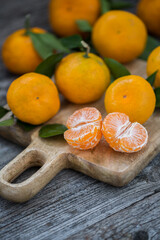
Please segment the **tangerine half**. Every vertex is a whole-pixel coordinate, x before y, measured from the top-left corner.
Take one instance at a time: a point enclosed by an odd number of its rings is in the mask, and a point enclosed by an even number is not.
[[[66,131],[65,130],[64,137],[68,144],[69,144],[73,147],[81,150],[85,150],[93,148],[98,144],[102,136],[101,130],[102,122],[102,118],[101,113],[95,108],[91,107],[87,107],[76,111],[68,118],[67,123],[67,127],[70,129]]]
[[[124,152],[130,153],[139,151],[140,150],[147,144],[148,139],[148,135],[147,131],[141,124],[136,122],[132,123],[129,121],[129,117],[125,114],[123,113],[115,112],[107,115],[104,120],[102,124],[102,132],[106,140],[109,144],[115,151]]]

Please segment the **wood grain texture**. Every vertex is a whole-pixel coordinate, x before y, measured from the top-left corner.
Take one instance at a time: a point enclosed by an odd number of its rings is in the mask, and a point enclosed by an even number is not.
[[[160,228],[159,219],[160,213],[159,204],[160,202],[158,193],[160,178],[160,155],[158,155],[131,183],[124,187],[120,188],[116,188],[77,172],[70,170],[64,170],[60,173],[38,194],[30,201],[22,204],[17,204],[4,200],[0,197],[0,240],[6,240],[11,239],[15,240],[48,239],[46,240],[61,239],[99,239],[134,240],[137,232],[144,231],[148,233],[149,239],[160,240]],[[22,27],[23,18],[26,13],[32,12],[32,24],[49,29],[48,20],[46,16],[48,3],[48,0],[41,1],[37,0],[27,0],[26,2],[19,0],[1,0],[0,3],[0,37],[0,46],[8,34],[17,29]],[[0,169],[18,154],[24,149],[4,139],[0,138]],[[8,73],[2,63],[0,65],[0,95],[1,105],[6,103],[5,96],[8,87],[11,82],[17,76]],[[20,182],[34,171],[28,170],[24,175],[14,182]],[[110,216],[106,215],[110,208]],[[103,207],[109,205],[107,209]],[[155,192],[151,191],[154,187]],[[99,205],[99,211],[96,210]],[[112,215],[111,209],[114,210]],[[136,238],[136,239],[145,239],[143,238]],[[81,218],[83,221],[81,225]]]
[[[160,213],[158,193],[159,182],[147,182],[143,175],[133,183],[125,187],[117,189],[111,186],[107,186],[103,183],[97,181],[74,171],[68,170],[66,175],[65,171],[61,172],[58,177],[55,177],[54,182],[50,183],[46,188],[30,201],[23,204],[16,205],[10,202],[9,209],[6,201],[4,204],[0,216],[0,225],[1,229],[0,236],[5,233],[9,240],[13,235],[17,240],[20,232],[24,239],[54,239],[69,239],[87,239],[87,233],[88,235],[88,239],[108,239],[107,237],[103,238],[98,231],[98,229],[108,236],[113,236],[109,239],[123,239],[125,231],[130,237],[125,239],[133,239],[134,233],[140,230],[145,230],[152,238],[156,232],[157,233],[155,237],[150,239],[158,239],[159,229],[159,215]],[[148,198],[152,196],[152,203]],[[113,237],[116,231],[116,238]],[[146,224],[151,221],[150,225]],[[139,203],[139,207],[135,206]],[[33,231],[33,224],[35,228]],[[149,173],[150,175],[153,169]]]

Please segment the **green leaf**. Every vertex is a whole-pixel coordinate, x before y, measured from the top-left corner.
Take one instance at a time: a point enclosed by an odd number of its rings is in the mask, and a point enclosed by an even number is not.
[[[33,125],[23,122],[18,119],[17,118],[17,123],[23,130],[27,132],[31,131],[37,127],[37,125]]]
[[[121,1],[117,0],[119,1],[112,1],[111,4],[111,9],[122,9],[127,8],[135,6],[133,5],[135,4],[124,1]]]
[[[63,54],[61,53],[57,54],[55,54],[50,56],[43,61],[43,62],[39,64],[35,71],[37,73],[43,74],[49,77],[52,77],[53,74],[57,63],[61,61],[60,60],[63,58]]]
[[[35,49],[42,59],[44,59],[53,54],[53,49],[49,46],[44,43],[41,39],[39,35],[35,33],[32,33],[31,31],[28,33],[31,38],[33,44]]]
[[[153,91],[155,91],[156,99],[156,107],[160,107],[160,87],[157,88]]]
[[[0,122],[0,126],[12,126],[14,123],[14,119],[12,116],[11,118]]]
[[[2,118],[5,114],[9,112],[10,111],[6,109],[1,106],[0,107],[0,118]]]
[[[152,86],[153,86],[155,81],[156,75],[158,71],[159,70],[156,71],[152,74],[146,79],[151,85]]]
[[[41,34],[37,34],[42,42],[44,42],[44,44],[52,49],[52,51],[56,50],[62,52],[69,53],[70,51],[67,47],[63,46],[63,45],[59,39],[54,35],[50,33],[39,33]]]
[[[43,59],[45,59],[51,55],[52,55],[54,50],[61,52],[69,53],[70,51],[69,49],[62,45],[62,44],[59,39],[54,36],[53,34],[47,33],[34,33],[30,31],[29,34],[32,40],[34,47],[38,53],[42,58]]]
[[[92,27],[88,21],[86,20],[76,20],[76,23],[80,31],[85,32],[91,32],[92,31]]]
[[[64,46],[70,49],[76,48],[81,46],[82,37],[81,36],[77,34],[78,35],[74,35],[67,37],[61,38],[60,41],[63,45]]]
[[[110,80],[111,83],[115,81],[115,79],[111,73]]]
[[[63,134],[67,129],[68,128],[64,125],[60,124],[49,124],[44,126],[40,129],[39,134],[39,136],[43,138],[46,138],[59,135]]]
[[[153,50],[154,49],[160,45],[160,42],[154,38],[150,36],[148,36],[148,37],[145,49],[143,53],[138,57],[143,60],[147,60],[148,58],[148,57]]]
[[[113,59],[109,58],[104,58],[105,63],[106,63],[109,68],[111,73],[115,79],[116,79],[123,76],[130,75],[130,73],[126,68],[125,66]]]
[[[103,14],[107,12],[111,9],[111,4],[109,0],[100,0],[101,10],[101,14]]]

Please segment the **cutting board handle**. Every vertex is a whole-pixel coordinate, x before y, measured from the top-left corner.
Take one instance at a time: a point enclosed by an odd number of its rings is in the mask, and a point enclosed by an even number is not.
[[[0,172],[0,195],[5,198],[12,201],[17,202],[24,202],[28,200],[38,193],[55,175],[63,169],[67,167],[67,161],[66,156],[62,154],[57,157],[54,156],[53,158],[44,150],[38,150],[32,144],[27,148],[20,154],[3,168]],[[34,166],[40,166],[39,170],[26,180],[20,183],[12,183],[12,181],[18,177],[22,173],[27,169]]]

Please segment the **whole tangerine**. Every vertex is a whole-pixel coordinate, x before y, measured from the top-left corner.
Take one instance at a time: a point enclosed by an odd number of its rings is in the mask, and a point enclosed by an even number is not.
[[[140,0],[137,6],[137,13],[139,17],[140,17],[147,27],[148,31],[155,35],[160,36],[160,13],[160,1],[158,0]]]
[[[88,57],[84,56],[87,54],[84,52],[76,52],[70,54],[64,58],[62,60],[59,64],[55,72],[55,78],[56,84],[63,96],[71,102],[78,104],[83,104],[92,102],[98,100],[103,94],[108,86],[110,82],[110,75],[109,70],[102,59],[94,54],[90,53],[89,52]]]
[[[2,48],[2,59],[5,65],[8,69],[10,71],[17,74],[23,74],[29,72],[33,72],[36,68],[42,61],[41,57],[38,54],[34,48],[30,36],[26,35],[25,33],[26,29],[20,29],[15,32],[8,37],[5,41]],[[35,33],[43,33],[46,31],[40,28],[32,28],[31,31]]]
[[[13,81],[8,90],[7,95],[7,102],[11,110],[16,117],[22,121],[35,125],[43,123],[47,121],[55,115],[58,111],[60,107],[60,102],[58,93],[57,89],[55,85],[50,78],[44,75],[36,73],[27,73]]]
[[[122,63],[126,63],[131,61],[139,56],[143,51],[146,45],[147,35],[146,27],[142,21],[135,15],[131,13],[123,11],[117,10],[113,10],[104,14],[98,19],[93,28],[92,35],[92,40],[94,45],[97,50],[103,57],[107,57],[112,58]]]
[[[143,78],[139,76],[133,75],[129,75],[120,78],[114,81],[108,88],[105,95],[105,100],[104,102],[107,113],[118,112],[124,113],[129,116],[130,121],[133,122],[137,122],[142,124],[153,114],[155,107],[156,99],[155,94],[150,84]]]
[[[98,0],[69,0],[51,0],[50,3],[49,7],[49,11],[50,23],[55,33],[60,36],[69,36],[75,34],[79,34],[80,32],[76,23],[76,20],[87,20],[92,26],[98,17],[100,12],[100,1]]]

